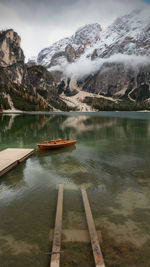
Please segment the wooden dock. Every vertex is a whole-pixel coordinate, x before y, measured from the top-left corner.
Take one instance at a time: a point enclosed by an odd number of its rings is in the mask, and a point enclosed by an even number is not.
[[[6,173],[21,162],[28,158],[29,157],[36,152],[35,151],[34,149],[29,149],[13,148],[9,148],[2,151],[0,151],[0,176],[1,176]]]

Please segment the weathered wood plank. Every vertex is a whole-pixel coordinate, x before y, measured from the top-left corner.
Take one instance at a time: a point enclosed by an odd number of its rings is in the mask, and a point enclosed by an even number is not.
[[[50,264],[50,267],[59,267],[60,265],[60,258],[61,240],[61,233],[62,221],[63,203],[63,185],[59,185],[58,194],[57,206],[56,215],[55,223],[54,234],[53,240],[52,253]]]
[[[2,151],[0,151],[0,176],[1,176],[10,170],[14,167],[19,163],[31,156],[36,151],[33,149],[29,149],[13,148],[9,148]]]
[[[1,176],[13,168],[18,164],[18,161],[10,160],[0,160],[0,176]]]
[[[87,195],[86,190],[82,188],[81,190],[82,194],[83,202],[86,215],[87,222],[90,235],[92,248],[93,252],[93,254],[95,262],[95,266],[98,267],[105,267],[105,266],[104,262],[103,257],[99,243],[99,242],[95,226],[91,210]]]

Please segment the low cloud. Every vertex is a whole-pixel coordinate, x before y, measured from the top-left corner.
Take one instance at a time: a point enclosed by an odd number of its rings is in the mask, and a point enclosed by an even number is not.
[[[128,67],[137,68],[143,65],[145,65],[150,64],[150,57],[142,56],[131,55],[119,54],[115,54],[108,58],[99,58],[96,60],[90,61],[92,60],[88,58],[83,60],[79,60],[73,63],[65,65],[57,66],[54,67],[49,69],[49,71],[62,71],[66,77],[71,78],[69,77],[75,76],[80,79],[91,74],[93,74],[100,70],[104,63],[123,63],[128,69]]]

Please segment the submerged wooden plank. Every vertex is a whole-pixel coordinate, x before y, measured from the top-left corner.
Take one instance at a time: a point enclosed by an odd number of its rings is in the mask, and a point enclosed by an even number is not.
[[[0,152],[0,176],[7,172],[17,165],[20,161],[21,162],[32,155],[36,151],[33,149],[29,149],[13,148],[9,148]]]
[[[64,191],[65,190],[79,190],[79,186],[72,184],[63,184]],[[57,190],[59,186],[60,185],[56,185]]]
[[[94,222],[90,206],[88,199],[87,194],[85,189],[81,189],[83,201],[86,215],[87,222],[90,235],[92,248],[93,252],[93,254],[95,262],[95,266],[98,267],[105,267],[105,266],[102,253],[100,247],[98,238]]]
[[[81,186],[80,188],[80,185],[70,184],[72,183],[66,183],[68,184],[63,184],[64,191],[65,190],[71,190],[69,191],[74,190],[72,191],[76,190],[80,190]],[[83,183],[85,184],[81,184],[83,185],[85,189],[87,189],[93,186],[92,185],[91,183]],[[58,185],[56,185],[57,190],[58,189]]]
[[[56,215],[55,224],[54,233],[52,249],[52,254],[50,263],[50,267],[59,267],[60,265],[60,258],[61,240],[61,234],[62,220],[63,202],[63,185],[59,185],[58,194],[57,206]]]

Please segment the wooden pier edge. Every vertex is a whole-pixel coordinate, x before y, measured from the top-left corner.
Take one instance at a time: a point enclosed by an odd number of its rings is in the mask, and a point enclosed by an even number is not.
[[[35,153],[36,151],[34,148],[33,151],[30,152],[22,158],[20,160],[19,158],[19,163],[20,163],[27,159]]]
[[[30,149],[12,148],[7,148],[7,149],[0,151],[0,176],[1,176],[9,171],[20,163],[27,159],[28,158],[36,152],[36,150],[34,149]]]
[[[105,267],[103,256],[101,250],[99,243],[98,237],[95,226],[91,210],[87,195],[86,190],[82,188],[81,189],[82,197],[85,211],[86,215],[87,222],[90,235],[91,242],[95,264],[96,267]]]
[[[16,161],[6,167],[4,169],[0,170],[0,176],[4,175],[6,173],[12,169],[13,168],[17,166],[18,165],[18,161]]]
[[[52,249],[52,254],[50,262],[50,267],[59,267],[60,265],[60,259],[61,241],[61,235],[62,221],[63,203],[63,185],[59,185],[58,192],[57,208],[56,213],[55,225],[54,232],[53,242]]]

